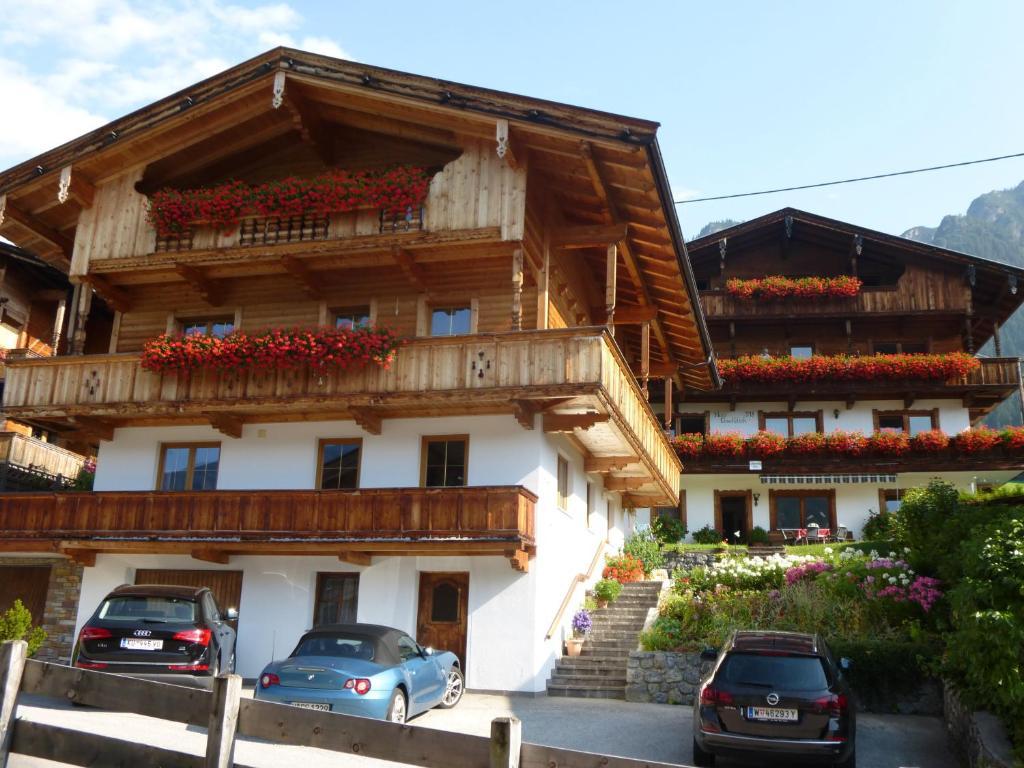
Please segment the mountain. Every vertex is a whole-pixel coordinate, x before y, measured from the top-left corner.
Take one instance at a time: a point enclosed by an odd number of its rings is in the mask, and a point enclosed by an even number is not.
[[[695,238],[688,238],[691,239],[697,239],[720,231],[736,225],[742,223],[738,221],[730,219],[713,221],[703,226]]]
[[[1024,267],[1024,181],[1015,188],[990,192],[982,195],[973,201],[964,215],[946,215],[937,227],[914,227],[903,233],[904,237],[988,259]],[[1001,328],[1001,352],[1003,356],[1024,356],[1024,315],[1019,310]],[[985,421],[993,426],[1021,423],[1021,406],[1017,397],[1013,396],[996,408]],[[986,355],[995,355],[993,342],[989,342],[979,351]]]

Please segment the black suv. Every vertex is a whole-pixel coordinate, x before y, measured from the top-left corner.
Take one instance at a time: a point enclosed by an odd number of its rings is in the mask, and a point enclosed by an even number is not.
[[[712,766],[716,755],[794,762],[823,762],[846,768],[855,767],[855,712],[851,694],[841,670],[850,667],[846,659],[837,664],[824,641],[816,635],[768,631],[736,631],[721,651],[706,650],[701,658],[715,663],[709,675],[703,679],[694,706],[693,753],[696,766]]]
[[[108,594],[80,632],[72,657],[73,666],[141,677],[155,680],[208,687],[217,674],[234,672],[236,632],[227,622],[238,617],[234,609],[222,614],[210,590],[204,587],[137,585],[119,587]]]

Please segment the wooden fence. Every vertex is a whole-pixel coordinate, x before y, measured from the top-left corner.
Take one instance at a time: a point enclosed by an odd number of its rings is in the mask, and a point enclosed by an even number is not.
[[[161,766],[165,768],[228,768],[234,764],[234,749],[237,736],[267,740],[281,745],[304,746],[430,768],[674,768],[669,764],[522,743],[521,722],[513,716],[492,720],[490,738],[345,715],[304,710],[293,706],[241,698],[241,678],[233,674],[217,677],[212,692],[26,659],[26,643],[10,641],[0,644],[0,768],[5,768],[10,753],[82,766]],[[129,732],[121,739],[19,719],[15,712],[19,693],[36,694],[113,711],[134,713],[208,729],[205,757],[135,742]]]

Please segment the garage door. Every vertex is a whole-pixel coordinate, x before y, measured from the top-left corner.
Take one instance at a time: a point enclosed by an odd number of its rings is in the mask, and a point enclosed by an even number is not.
[[[6,612],[14,603],[19,598],[32,615],[33,625],[42,624],[51,567],[43,564],[42,566],[0,566],[0,613]]]
[[[225,611],[230,608],[239,608],[242,584],[242,571],[204,570],[137,569],[135,579],[136,584],[174,585],[210,588],[221,610]],[[237,630],[237,620],[230,623]]]

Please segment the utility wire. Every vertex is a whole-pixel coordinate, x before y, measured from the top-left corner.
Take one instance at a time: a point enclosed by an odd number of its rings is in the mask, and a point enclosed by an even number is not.
[[[678,200],[674,201],[676,205],[680,205],[701,202],[771,194],[846,184],[857,182],[900,176],[972,165],[992,162],[1008,159],[1024,157],[1024,152],[942,165],[839,180],[795,186],[750,192]]]

